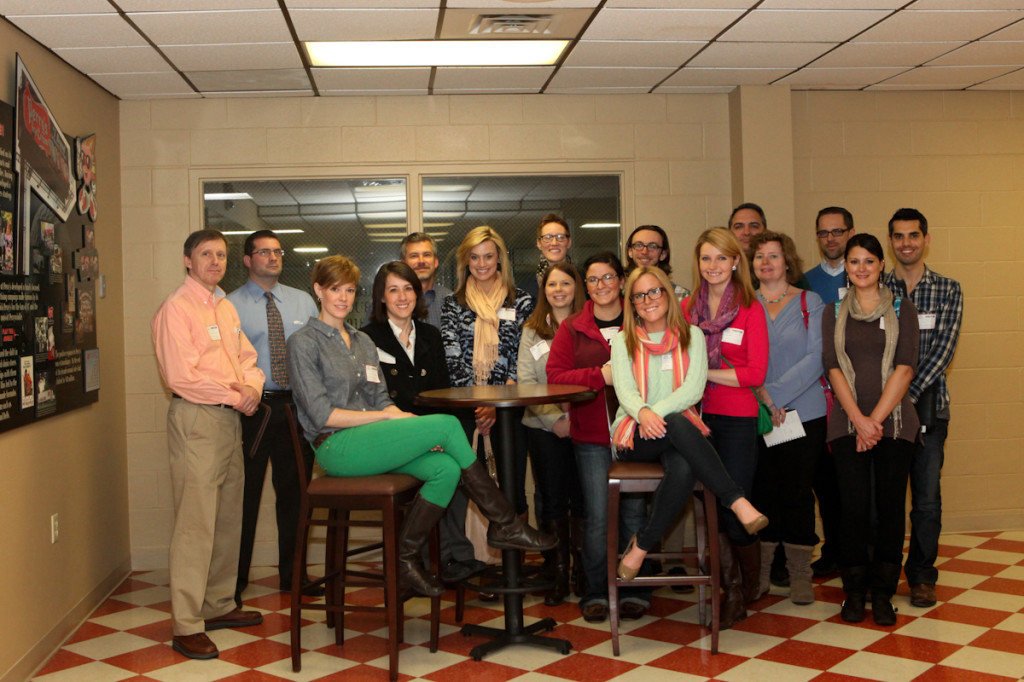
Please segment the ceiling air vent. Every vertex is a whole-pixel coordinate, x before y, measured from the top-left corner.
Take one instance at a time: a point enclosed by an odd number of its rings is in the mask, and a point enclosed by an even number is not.
[[[469,34],[474,35],[512,34],[517,35],[549,35],[552,18],[552,14],[485,14],[476,17],[469,30]]]

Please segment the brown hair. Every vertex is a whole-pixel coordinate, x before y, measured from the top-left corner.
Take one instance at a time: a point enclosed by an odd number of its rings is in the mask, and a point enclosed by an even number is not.
[[[766,230],[751,237],[749,244],[752,256],[754,259],[759,247],[770,242],[775,242],[780,244],[787,270],[785,276],[788,283],[795,286],[801,279],[803,271],[803,263],[798,254],[793,240],[786,234]]]
[[[560,216],[554,213],[549,213],[541,220],[537,228],[537,238],[539,239],[542,235],[542,229],[545,225],[553,223],[557,224],[565,228],[567,236],[571,237],[571,233],[567,222]]]
[[[700,249],[705,244],[709,244],[728,257],[739,259],[731,277],[736,290],[735,294],[739,303],[743,307],[749,307],[755,300],[756,295],[752,286],[749,261],[738,240],[731,230],[719,227],[706,229],[698,239],[694,248],[693,273],[693,294],[688,298],[687,312],[691,312],[704,281],[700,272]]]
[[[332,255],[321,259],[315,263],[312,273],[312,282],[322,288],[326,288],[337,284],[344,284],[353,283],[358,285],[360,278],[360,270],[352,261],[342,255]]]
[[[386,305],[384,301],[384,296],[388,274],[392,274],[410,284],[415,292],[416,300],[412,316],[416,318],[424,318],[427,314],[427,309],[423,299],[422,285],[415,272],[410,266],[401,261],[392,261],[382,265],[375,277],[372,292],[372,303],[370,317],[373,322],[383,325],[388,319]]]
[[[681,345],[685,348],[689,346],[690,340],[690,327],[682,313],[680,303],[676,297],[674,288],[667,274],[660,268],[651,266],[640,266],[635,268],[628,277],[624,288],[624,295],[625,299],[623,321],[623,332],[628,353],[632,357],[638,345],[637,326],[642,324],[637,317],[632,297],[634,285],[639,278],[645,274],[653,275],[659,282],[659,286],[663,289],[663,296],[668,296],[668,309],[666,317],[667,329],[676,331]]]
[[[558,327],[558,323],[551,314],[552,308],[545,295],[546,285],[552,273],[556,271],[560,271],[568,275],[575,282],[575,289],[573,302],[570,314],[577,312],[582,309],[586,299],[586,287],[574,265],[564,262],[551,263],[543,276],[539,285],[539,293],[534,311],[524,324],[524,328],[533,329],[540,338],[549,340],[553,338]]]

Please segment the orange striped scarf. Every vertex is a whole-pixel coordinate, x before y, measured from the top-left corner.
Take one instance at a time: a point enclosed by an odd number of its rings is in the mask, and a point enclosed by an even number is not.
[[[670,329],[664,333],[661,343],[656,343],[650,340],[645,329],[637,327],[638,343],[634,353],[633,364],[633,372],[641,399],[646,402],[648,389],[648,368],[650,355],[662,355],[671,351],[673,360],[673,391],[679,388],[688,370],[689,362],[688,352],[680,345],[676,330]],[[633,449],[634,437],[637,426],[636,420],[627,414],[618,425],[613,434],[613,443],[618,447],[624,449]],[[711,430],[705,425],[694,407],[691,406],[682,412],[706,437]]]

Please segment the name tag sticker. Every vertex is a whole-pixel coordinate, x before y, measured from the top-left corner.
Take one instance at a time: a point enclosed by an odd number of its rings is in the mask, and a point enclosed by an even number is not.
[[[377,349],[378,358],[381,363],[392,364],[396,364],[396,357],[378,347]]]
[[[670,353],[666,353],[661,356],[661,371],[671,371],[673,368],[673,355]]]
[[[617,326],[602,328],[600,333],[609,345],[611,344],[614,338],[618,333],[620,331],[620,327]]]
[[[838,300],[843,300],[849,288],[845,287],[840,287],[838,290]]]
[[[378,372],[378,368],[374,365],[365,364],[366,376],[368,381],[374,383],[380,383],[380,377]]]
[[[516,320],[516,308],[511,308],[506,307],[502,308],[498,311],[498,316],[499,320],[514,321]]]
[[[220,331],[218,325],[211,325],[207,327],[207,329],[209,335],[212,340],[220,340],[221,338]]]
[[[885,318],[883,314],[883,316],[879,318],[879,328],[882,330],[886,329],[885,328]]]
[[[729,327],[724,330],[722,337],[722,342],[737,345],[741,345],[744,333],[744,329]]]
[[[550,347],[547,340],[542,340],[530,347],[530,351],[535,361],[539,361],[543,356],[549,353]]]
[[[937,320],[937,313],[920,313],[918,317],[919,327],[920,330],[931,330],[935,329]]]

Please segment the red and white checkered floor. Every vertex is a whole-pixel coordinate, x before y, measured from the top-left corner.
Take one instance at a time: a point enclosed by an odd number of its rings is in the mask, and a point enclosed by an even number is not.
[[[494,681],[623,680],[821,681],[865,679],[893,682],[959,680],[975,682],[1024,679],[1024,531],[942,536],[937,606],[923,610],[909,605],[907,583],[902,582],[895,600],[899,622],[892,628],[875,627],[871,618],[852,626],[839,618],[842,591],[838,579],[817,584],[815,605],[795,607],[778,587],[752,607],[750,618],[721,634],[719,655],[709,654],[709,632],[697,625],[695,595],[675,595],[667,587],[657,591],[650,613],[639,621],[623,622],[622,656],[612,657],[608,624],[586,624],[574,602],[555,608],[545,607],[539,597],[529,597],[526,610],[527,622],[549,615],[559,623],[553,634],[573,642],[571,655],[527,646],[510,647],[475,663],[467,654],[483,638],[463,637],[454,621],[454,593],[444,596],[439,652],[431,654],[425,644],[428,637],[427,600],[417,598],[406,603],[405,643],[400,656],[401,679]],[[261,627],[210,633],[221,652],[218,660],[192,661],[172,651],[166,571],[133,573],[33,678],[42,682],[225,680],[277,681],[284,680],[387,680],[386,632],[381,614],[348,614],[344,646],[337,647],[320,614],[304,613],[302,672],[293,674],[290,663],[288,596],[276,590],[276,569],[254,569],[255,580],[245,594],[245,606],[265,613]],[[465,622],[502,625],[501,604],[467,603]],[[363,588],[352,596],[368,603],[382,603],[382,592]]]

